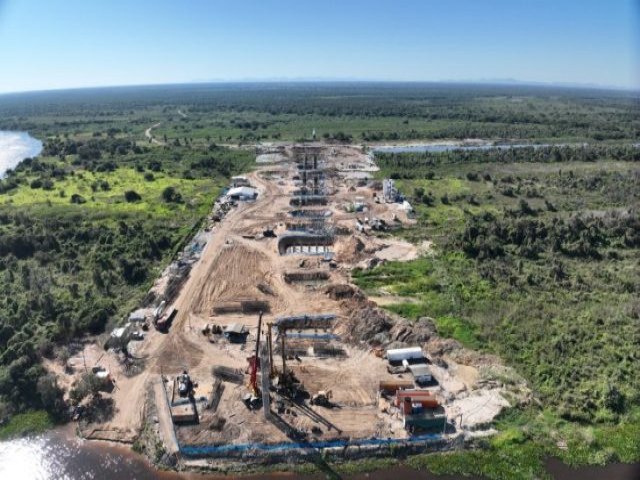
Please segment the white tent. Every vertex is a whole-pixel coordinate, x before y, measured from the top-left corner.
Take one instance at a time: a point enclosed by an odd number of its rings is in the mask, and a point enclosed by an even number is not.
[[[250,187],[243,186],[239,187],[233,188],[228,191],[227,196],[231,198],[243,200],[244,199],[254,199],[257,197],[257,193],[256,189]]]
[[[393,349],[387,350],[387,359],[391,362],[396,362],[404,360],[420,359],[424,358],[424,353],[420,347],[408,347],[410,348]]]

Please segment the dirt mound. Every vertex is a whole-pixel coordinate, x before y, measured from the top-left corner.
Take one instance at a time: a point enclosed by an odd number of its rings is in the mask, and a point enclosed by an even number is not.
[[[455,340],[446,338],[434,337],[426,344],[426,351],[433,357],[441,357],[444,355],[449,355],[456,351],[460,351],[461,347],[460,343]]]
[[[401,347],[411,345],[427,345],[432,342],[436,343],[442,341],[436,335],[436,329],[432,319],[424,317],[414,321],[394,317],[371,301],[367,300],[363,292],[356,287],[349,285],[338,284],[329,286],[325,289],[325,293],[335,299],[342,299],[342,306],[347,312],[347,319],[341,327],[343,336],[353,343],[365,343],[373,347]],[[451,340],[447,345],[447,352],[462,348],[458,342]],[[434,348],[434,353],[439,349]]]
[[[364,300],[365,297],[362,291],[353,286],[346,284],[333,284],[325,287],[324,293],[328,295],[331,299],[336,300],[351,299]]]
[[[210,316],[214,307],[231,302],[236,302],[249,298],[256,301],[273,301],[273,295],[264,294],[265,286],[271,289],[269,278],[269,259],[262,253],[241,244],[234,245],[225,247],[225,251],[213,263],[208,273],[209,281],[207,281],[194,303],[193,311],[198,315]]]
[[[430,341],[436,334],[436,329],[432,319],[427,317],[423,317],[415,321],[409,321],[404,319],[397,321],[389,333],[391,339],[395,342],[402,342],[408,344],[423,344]]]
[[[350,263],[353,262],[358,261],[365,252],[365,245],[363,241],[357,237],[353,236],[338,244],[336,248],[336,260],[340,262]]]
[[[402,240],[395,240],[387,239],[384,246],[374,253],[379,260],[396,261],[408,261],[413,260],[418,257],[418,250],[416,246],[409,242]]]
[[[195,343],[185,337],[184,333],[180,332],[175,333],[167,336],[167,341],[164,342],[158,353],[156,362],[157,370],[172,371],[191,370],[199,365],[203,357],[203,350]]]
[[[374,302],[366,300],[364,293],[356,287],[345,285],[337,285],[334,290],[327,288],[327,295],[335,294],[335,290],[343,294],[348,290],[350,297],[342,301],[342,306],[347,313],[346,317],[346,321],[341,323],[339,328],[343,337],[354,343],[365,343],[375,347],[389,343],[389,333],[395,324],[395,320],[388,314],[377,306]]]

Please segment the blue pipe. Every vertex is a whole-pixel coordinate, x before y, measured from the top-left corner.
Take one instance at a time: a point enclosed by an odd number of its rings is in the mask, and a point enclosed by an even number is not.
[[[318,449],[342,447],[355,446],[379,446],[408,443],[416,443],[420,442],[442,440],[442,434],[424,434],[404,439],[373,439],[347,440],[341,439],[328,441],[308,442],[285,442],[273,444],[254,443],[250,444],[204,445],[200,446],[196,445],[180,445],[180,453],[186,456],[193,457],[205,456],[220,453],[243,452],[251,450],[259,450],[269,452],[278,452],[297,449]]]

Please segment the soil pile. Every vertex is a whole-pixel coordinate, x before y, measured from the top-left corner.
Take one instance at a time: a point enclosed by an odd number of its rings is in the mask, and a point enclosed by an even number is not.
[[[388,346],[392,344],[395,346],[420,345],[427,343],[435,336],[436,330],[432,320],[426,317],[413,321],[393,317],[388,313],[380,308],[373,302],[367,300],[365,295],[359,288],[346,284],[332,284],[325,289],[325,293],[333,299],[342,300],[342,306],[347,313],[345,322],[339,327],[343,336],[348,340],[354,343],[365,343],[373,347]]]
[[[347,240],[339,244],[336,250],[336,260],[343,263],[351,263],[359,261],[365,254],[365,245],[362,240],[354,236],[352,236]]]

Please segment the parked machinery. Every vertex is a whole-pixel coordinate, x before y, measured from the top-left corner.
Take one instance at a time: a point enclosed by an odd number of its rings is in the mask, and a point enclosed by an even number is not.
[[[314,405],[326,407],[330,407],[331,405],[332,391],[330,390],[325,391],[323,390],[313,395],[310,400],[311,405]]]
[[[191,397],[193,394],[193,390],[194,386],[192,380],[185,369],[177,378],[178,386],[178,392],[180,397]]]

